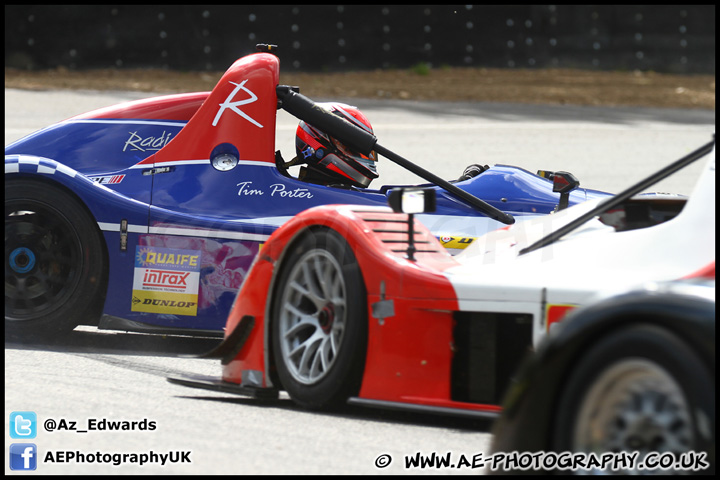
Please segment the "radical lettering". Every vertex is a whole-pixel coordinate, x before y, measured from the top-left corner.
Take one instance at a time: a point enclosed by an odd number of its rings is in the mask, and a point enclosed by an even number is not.
[[[124,153],[129,147],[131,151],[143,151],[151,150],[155,151],[159,150],[168,144],[173,134],[165,131],[158,137],[152,136],[142,138],[136,131],[134,132],[130,132],[130,137],[126,141],[123,150]]]

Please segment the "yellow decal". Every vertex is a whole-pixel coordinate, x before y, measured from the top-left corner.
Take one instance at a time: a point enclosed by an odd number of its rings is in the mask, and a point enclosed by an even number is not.
[[[192,250],[173,249],[149,246],[138,246],[136,250],[131,311],[139,312],[197,316],[197,310],[200,281],[200,251]]]
[[[161,292],[140,290],[133,290],[132,307],[132,311],[139,312],[197,316],[197,302],[198,296],[195,294],[182,294]]]
[[[472,243],[475,239],[475,237],[467,237],[445,236],[437,237],[440,242],[445,248],[460,249],[464,249]]]
[[[146,253],[145,261],[146,265],[160,265],[158,264],[166,265],[183,266],[196,267],[197,265],[199,255],[178,254],[170,253],[163,253],[152,251]]]

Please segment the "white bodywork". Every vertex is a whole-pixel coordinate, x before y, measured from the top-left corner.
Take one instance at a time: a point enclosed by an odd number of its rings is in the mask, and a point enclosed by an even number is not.
[[[527,220],[480,237],[455,258],[460,264],[444,272],[456,291],[460,311],[529,313],[533,315],[533,344],[546,335],[545,310],[546,305],[582,305],[610,294],[629,290],[650,281],[670,281],[690,275],[715,262],[715,152],[714,148],[693,192],[681,212],[675,217],[661,224],[634,230],[618,231],[595,218],[551,244],[523,255],[518,255],[522,249],[593,208],[601,201],[589,201],[551,215]]]

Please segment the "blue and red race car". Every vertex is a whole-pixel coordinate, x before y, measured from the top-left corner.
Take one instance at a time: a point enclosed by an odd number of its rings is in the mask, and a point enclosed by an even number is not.
[[[339,204],[385,205],[390,187],[375,189],[312,184],[287,175],[275,160],[276,111],[281,108],[359,149],[371,149],[437,185],[437,212],[422,216],[432,233],[452,247],[462,247],[469,240],[521,217],[548,214],[556,208],[561,196],[572,205],[605,194],[581,188],[561,195],[553,191],[553,182],[519,168],[498,165],[464,181],[446,182],[376,143],[376,138],[315,104],[291,87],[279,85],[279,59],[269,52],[258,52],[235,61],[211,92],[182,94],[134,101],[78,115],[34,133],[5,147],[5,332],[15,335],[49,335],[70,331],[81,323],[111,329],[220,335],[235,296],[261,246],[277,228],[299,212],[318,205]]]

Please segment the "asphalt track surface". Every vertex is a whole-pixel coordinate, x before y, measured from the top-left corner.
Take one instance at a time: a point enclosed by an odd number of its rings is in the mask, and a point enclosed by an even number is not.
[[[184,374],[220,375],[220,362],[190,357],[209,350],[217,340],[96,331],[91,328],[79,328],[71,337],[51,344],[5,343],[5,444],[35,443],[40,458],[34,474],[421,474],[432,473],[475,474],[483,472],[472,468],[406,468],[405,456],[451,453],[453,461],[488,453],[491,438],[489,422],[353,408],[337,413],[312,413],[295,406],[284,394],[276,401],[262,401],[168,384],[166,377]],[[532,171],[542,169],[571,171],[587,187],[616,192],[711,140],[715,127],[714,111],[637,108],[553,107],[501,104],[465,104],[354,100],[373,123],[379,143],[447,179],[455,179],[469,163],[514,164]],[[108,93],[55,91],[36,92],[5,90],[5,144],[77,113],[148,95],[123,92]],[[36,412],[38,433],[34,439],[11,438],[10,415],[19,411]],[[701,165],[691,167],[651,190],[689,194]],[[280,111],[277,147],[291,159],[296,120]],[[380,158],[380,184],[424,182]],[[145,454],[156,463],[112,465],[125,454]],[[109,422],[137,422],[134,430],[109,430]],[[180,462],[160,464],[165,453]],[[7,453],[4,473],[33,474],[10,470]],[[92,431],[90,425],[106,426]],[[74,458],[62,458],[68,451]]]

